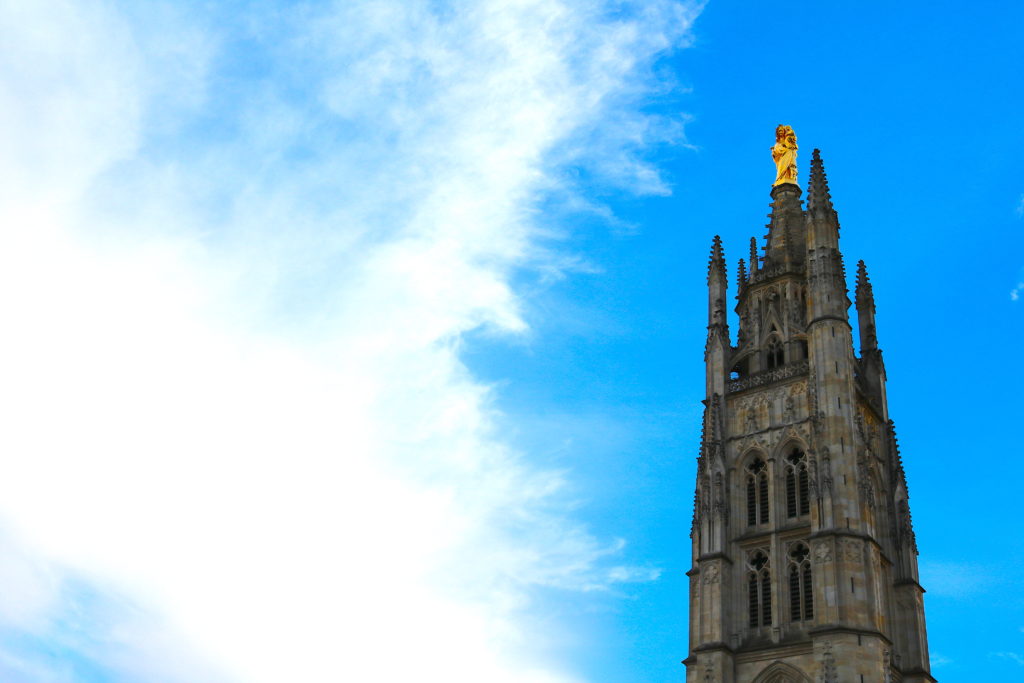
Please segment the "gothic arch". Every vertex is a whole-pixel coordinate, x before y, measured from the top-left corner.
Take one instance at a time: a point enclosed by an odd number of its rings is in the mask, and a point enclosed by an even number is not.
[[[793,666],[780,661],[776,661],[765,669],[754,679],[753,683],[812,683],[812,680],[805,674]]]
[[[780,441],[780,447],[775,450],[775,481],[778,493],[776,497],[781,515],[785,518],[797,518],[811,513],[811,488],[810,450],[799,437],[791,436]]]
[[[777,335],[781,341],[784,337],[787,330],[780,306],[783,296],[779,291],[773,289],[769,291],[765,301],[763,323],[760,332],[761,337],[760,341],[762,346],[765,346],[772,335]],[[774,293],[774,299],[771,297]]]
[[[765,337],[761,348],[763,356],[763,365],[766,370],[781,368],[786,364],[787,360],[785,349],[784,337],[781,332],[777,330],[773,323],[769,332]]]
[[[745,450],[739,460],[737,495],[739,505],[738,510],[740,514],[739,519],[745,520],[747,525],[752,528],[770,523],[772,516],[772,488],[771,484],[772,470],[765,452],[755,446]]]
[[[737,460],[738,468],[741,472],[745,470],[748,465],[756,458],[760,458],[767,463],[769,462],[769,456],[765,449],[761,447],[761,444],[753,443],[744,447]]]
[[[784,432],[784,436],[775,447],[770,455],[772,459],[777,460],[785,457],[793,448],[797,448],[810,456],[811,451],[808,445],[796,429],[790,428]]]

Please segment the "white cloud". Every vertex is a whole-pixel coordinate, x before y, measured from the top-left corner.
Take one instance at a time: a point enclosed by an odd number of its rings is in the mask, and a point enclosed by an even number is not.
[[[1013,652],[993,652],[989,654],[992,657],[1004,659],[1014,662],[1020,666],[1024,666],[1024,654]]]
[[[528,329],[509,276],[518,268],[548,266],[533,208],[543,193],[566,192],[551,169],[563,161],[631,169],[616,181],[641,191],[664,192],[664,182],[632,152],[658,138],[634,106],[654,82],[645,69],[653,56],[681,43],[697,9],[669,2],[643,3],[611,17],[603,3],[526,0],[446,6],[425,2],[349,2],[284,10],[220,7],[221,17],[156,5],[144,16],[97,1],[6,4],[0,14],[5,57],[0,62],[0,188],[0,310],[7,332],[1,336],[0,514],[12,528],[0,573],[24,590],[0,602],[3,627],[53,642],[130,680],[213,680],[216,669],[242,681],[322,680],[570,681],[573,674],[544,649],[553,632],[533,632],[531,588],[600,589],[616,582],[654,579],[656,570],[621,565],[622,541],[600,541],[568,516],[560,497],[567,480],[503,444],[489,389],[473,378],[458,359],[462,333],[484,326],[515,335]],[[41,665],[16,647],[0,648],[0,669],[24,671]],[[183,660],[184,637],[196,652]]]
[[[1024,290],[1024,282],[1019,282],[1016,287],[1013,288],[1010,293],[1010,298],[1013,302],[1019,300],[1021,291]]]
[[[988,570],[985,566],[973,563],[949,562],[926,560],[920,562],[920,572],[922,584],[927,585],[930,594],[960,599],[968,598],[986,590],[992,583],[992,578]]]

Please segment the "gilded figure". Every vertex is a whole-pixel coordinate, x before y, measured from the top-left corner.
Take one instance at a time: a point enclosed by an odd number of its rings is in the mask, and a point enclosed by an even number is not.
[[[797,184],[797,168],[796,161],[798,148],[796,135],[791,127],[787,125],[778,125],[776,131],[776,143],[771,147],[772,156],[777,168],[777,176],[773,185],[779,185],[785,183]]]

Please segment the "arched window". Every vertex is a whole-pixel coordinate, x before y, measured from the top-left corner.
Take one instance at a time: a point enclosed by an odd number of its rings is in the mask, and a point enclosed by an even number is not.
[[[766,463],[760,458],[756,458],[746,467],[747,493],[747,520],[749,526],[769,523],[769,513],[768,478]]]
[[[787,517],[792,518],[808,514],[810,510],[809,501],[809,485],[806,454],[798,448],[794,448],[785,460],[785,470]]]
[[[790,616],[792,622],[807,621],[813,620],[813,598],[810,555],[807,545],[799,541],[792,546],[789,552],[789,582]]]
[[[780,367],[784,364],[784,356],[783,347],[780,341],[776,337],[772,337],[767,344],[766,357],[766,366],[768,370]]]
[[[771,581],[768,554],[762,550],[757,550],[749,557],[748,568],[748,589],[749,627],[754,628],[772,625],[771,590]]]

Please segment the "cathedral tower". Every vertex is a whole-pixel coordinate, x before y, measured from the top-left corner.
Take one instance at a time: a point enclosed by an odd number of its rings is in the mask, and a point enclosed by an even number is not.
[[[860,352],[854,353],[845,268],[839,246],[839,223],[818,149],[813,152],[806,209],[796,179],[796,138],[789,127],[780,125],[773,153],[778,169],[763,257],[752,238],[748,264],[739,260],[737,304],[739,327],[734,347],[726,317],[727,270],[721,239],[714,237],[708,271],[709,300],[705,406],[691,536],[693,560],[689,574],[690,625],[687,683],[924,683],[936,680],[930,674],[923,604],[905,475],[886,401],[884,363],[876,340],[874,294],[863,262],[858,263],[855,293]]]

